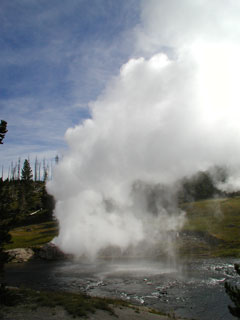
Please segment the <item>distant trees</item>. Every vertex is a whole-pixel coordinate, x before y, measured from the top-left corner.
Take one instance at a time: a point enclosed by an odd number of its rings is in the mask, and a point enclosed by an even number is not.
[[[0,190],[0,206],[4,206],[4,211],[8,218],[15,217],[14,222],[14,226],[29,223],[33,223],[47,220],[52,217],[52,214],[55,204],[53,197],[47,193],[46,184],[48,174],[47,170],[48,168],[43,161],[44,176],[41,181],[36,179],[41,175],[33,175],[33,173],[29,159],[24,160],[22,169],[20,171],[20,158],[19,158],[16,176],[12,175],[12,178],[4,180],[0,179],[1,183]],[[38,165],[36,166],[37,159],[35,163],[35,168],[39,169]]]
[[[43,165],[44,173],[44,179],[41,179],[40,170],[40,165],[36,158],[34,179],[29,159],[25,159],[21,170],[21,159],[19,158],[15,166],[11,162],[11,175],[8,175],[8,178],[4,180],[2,171],[2,178],[0,178],[0,302],[4,301],[7,291],[4,284],[2,283],[3,277],[4,265],[8,260],[8,255],[4,249],[6,244],[7,244],[11,241],[11,237],[9,231],[16,226],[40,222],[48,220],[51,218],[55,203],[53,197],[47,193],[46,188],[47,172],[48,168],[45,164],[45,160]],[[0,144],[3,144],[3,140],[7,131],[7,122],[1,119],[0,128]]]
[[[21,214],[26,214],[32,210],[36,210],[36,200],[34,196],[35,194],[35,190],[33,182],[33,175],[29,160],[25,159],[21,173],[21,180],[17,186],[18,203],[17,205]]]
[[[228,306],[229,310],[231,314],[239,319],[240,319],[240,290],[239,286],[235,285],[231,285],[230,283],[226,282],[225,283],[225,290],[231,300],[234,304],[234,307],[230,306]],[[238,275],[240,275],[240,266],[239,264],[235,264],[234,267]]]
[[[37,222],[38,217],[42,221],[51,217],[55,204],[54,198],[47,193],[46,186],[47,180],[51,178],[53,166],[52,165],[57,165],[59,158],[58,154],[55,158],[49,161],[44,159],[40,162],[36,157],[33,166],[33,171],[29,158],[22,161],[20,157],[16,163],[11,162],[11,166],[8,171],[8,178],[4,180],[3,177],[3,166],[2,169],[2,178],[0,177],[2,184],[2,190],[0,193],[0,202],[5,203],[7,200],[7,206],[11,216],[16,215],[15,224],[29,223],[32,221]],[[34,214],[36,210],[37,215]]]
[[[46,180],[52,179],[53,168],[57,165],[60,159],[61,158],[57,155],[52,159],[46,159],[44,158],[40,160],[36,157],[32,167],[33,180],[35,181]],[[1,168],[2,170],[0,178],[4,179],[4,176],[8,178],[10,180],[21,180],[22,162],[20,157],[14,162],[13,160],[8,166],[8,170],[4,170],[4,166],[2,164]],[[29,164],[30,164],[30,160],[28,159]]]
[[[195,200],[200,200],[210,198],[212,198],[217,191],[217,190],[211,177],[208,172],[200,172],[190,178],[185,178],[182,182],[182,194],[185,201],[190,200],[190,201]]]
[[[5,244],[9,243],[11,239],[9,232],[12,222],[12,215],[10,214],[9,197],[9,191],[4,188],[4,184],[0,179],[0,193],[1,197],[0,206],[0,274],[2,273],[4,264],[8,261],[8,255],[4,252],[4,248]]]
[[[215,167],[208,171],[200,171],[192,176],[191,177],[187,177],[181,180],[179,184],[180,185],[179,198],[180,201],[195,201],[212,198],[217,195],[222,196],[226,194],[218,189],[218,184],[226,181],[227,177],[227,172],[225,168],[219,167]]]
[[[48,194],[46,190],[47,170],[44,171],[44,180],[36,180],[36,175],[33,181],[33,174],[29,159],[25,159],[23,165],[21,172],[21,180],[10,180],[8,179],[4,181],[4,189],[8,192],[10,197],[9,201],[9,205],[12,209],[16,216],[16,222],[19,224],[24,223],[31,220],[30,217],[33,213],[41,211],[41,217],[44,221],[44,215],[49,218],[52,213],[54,206],[54,201],[52,196]]]

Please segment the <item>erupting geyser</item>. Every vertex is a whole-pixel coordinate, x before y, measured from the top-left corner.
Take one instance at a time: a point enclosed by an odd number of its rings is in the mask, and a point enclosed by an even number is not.
[[[240,23],[240,3],[236,1],[192,1],[163,0],[159,1],[144,1],[142,7],[142,24],[136,28],[137,51],[152,57],[131,59],[121,68],[119,76],[113,79],[99,98],[88,106],[92,117],[66,132],[66,140],[69,146],[69,150],[55,169],[53,181],[48,183],[48,189],[57,200],[55,213],[60,225],[60,234],[54,241],[65,251],[79,256],[84,255],[95,257],[100,250],[113,246],[124,250],[145,243],[161,243],[165,251],[173,254],[170,235],[180,229],[184,221],[184,213],[178,209],[174,199],[174,184],[179,178],[217,164],[237,165],[240,159],[239,137],[240,133],[239,121],[240,81]],[[168,186],[162,192],[161,185]]]

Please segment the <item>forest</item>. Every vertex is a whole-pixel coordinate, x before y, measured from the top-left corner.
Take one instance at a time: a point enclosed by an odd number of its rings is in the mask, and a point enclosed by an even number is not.
[[[2,275],[4,265],[8,260],[8,255],[4,249],[6,244],[10,243],[11,239],[10,230],[18,226],[41,222],[51,220],[54,206],[54,200],[52,196],[48,194],[46,190],[47,170],[44,171],[44,176],[43,180],[38,180],[35,173],[35,179],[33,179],[33,172],[29,160],[25,159],[20,173],[20,166],[18,169],[18,175],[13,175],[4,180],[3,181],[3,176],[0,180],[0,279]],[[0,144],[3,144],[3,141],[7,132],[7,122],[1,119],[0,128]],[[1,290],[4,291],[4,287],[0,280]]]
[[[13,222],[14,226],[25,223],[34,221],[34,216],[43,219],[48,219],[51,214],[54,207],[54,200],[52,196],[47,193],[46,188],[47,174],[44,180],[33,180],[33,175],[29,160],[25,159],[20,178],[16,179],[5,179],[7,180],[0,179],[0,210],[5,212],[5,213]]]

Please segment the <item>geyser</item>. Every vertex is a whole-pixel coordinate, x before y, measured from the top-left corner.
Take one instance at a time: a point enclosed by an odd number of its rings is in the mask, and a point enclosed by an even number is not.
[[[48,183],[48,190],[54,195],[56,202],[55,214],[59,222],[60,229],[59,236],[53,241],[64,250],[77,256],[86,255],[94,258],[102,250],[112,246],[124,251],[148,243],[152,244],[160,243],[165,252],[173,255],[171,236],[183,226],[185,214],[178,209],[174,196],[175,182],[182,177],[217,164],[233,166],[239,163],[239,137],[240,131],[238,123],[240,94],[237,85],[240,81],[239,44],[239,19],[240,5],[235,1],[231,1],[226,6],[215,1],[210,4],[205,1],[163,1],[143,1],[142,12],[142,24],[136,28],[138,51],[147,54],[155,52],[150,58],[132,58],[121,68],[119,76],[113,79],[99,98],[89,105],[91,117],[75,127],[67,130],[66,137],[69,149],[55,169],[53,180]],[[160,186],[167,185],[163,194]]]

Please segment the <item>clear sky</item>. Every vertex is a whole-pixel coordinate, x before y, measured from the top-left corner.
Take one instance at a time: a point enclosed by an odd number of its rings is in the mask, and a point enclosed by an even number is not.
[[[111,78],[118,74],[121,66],[133,53],[133,31],[139,20],[140,2],[136,0],[36,0],[1,0],[0,5],[0,118],[8,122],[8,132],[0,151],[1,160],[0,165],[8,166],[11,161],[17,161],[18,157],[25,158],[29,156],[33,160],[37,155],[39,159],[44,157],[51,158],[60,153],[65,147],[64,135],[67,128],[74,126],[89,116],[88,103],[96,99]]]

